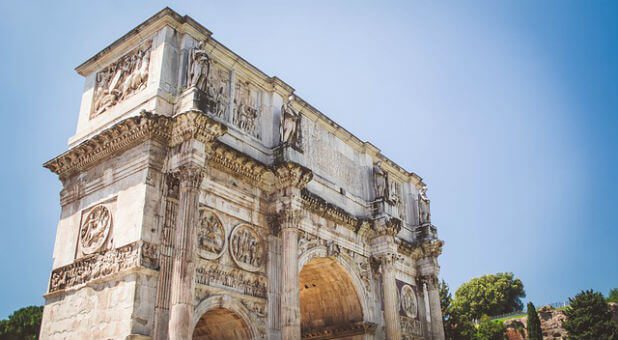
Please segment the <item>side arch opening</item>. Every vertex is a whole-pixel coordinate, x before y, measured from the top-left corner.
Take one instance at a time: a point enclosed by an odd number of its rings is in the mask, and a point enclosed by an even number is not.
[[[192,337],[193,340],[246,340],[252,338],[250,330],[242,318],[232,311],[224,308],[216,308],[209,310],[200,317],[194,329]]]
[[[364,339],[363,335],[368,332],[372,324],[364,322],[363,310],[358,293],[350,275],[343,266],[331,258],[327,257],[314,257],[304,264],[299,274],[300,292],[301,331],[302,339],[338,339],[357,340]]]

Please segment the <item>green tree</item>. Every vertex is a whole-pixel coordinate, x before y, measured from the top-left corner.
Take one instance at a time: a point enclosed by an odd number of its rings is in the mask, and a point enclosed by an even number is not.
[[[608,297],[606,300],[607,302],[611,302],[618,303],[618,288],[614,288],[610,290]]]
[[[446,340],[472,340],[476,333],[476,329],[471,320],[466,319],[459,315],[454,313],[452,306],[452,296],[450,292],[449,287],[443,280],[440,285],[440,296],[444,330]]]
[[[521,280],[514,277],[513,273],[498,273],[491,275],[485,275],[479,278],[475,278],[459,287],[455,293],[455,298],[453,301],[453,308],[457,314],[464,316],[468,319],[479,319],[484,315],[496,315],[508,313],[523,309],[523,304],[520,299],[526,296],[523,284]]]
[[[595,339],[618,340],[618,329],[616,325],[612,320],[608,305],[601,293],[590,290],[579,292],[574,298],[569,298],[570,306],[565,310],[566,319],[563,323],[563,327],[567,331],[569,340],[586,340]]]
[[[528,340],[543,340],[542,334],[541,323],[537,312],[533,303],[529,302],[527,305],[527,324]]]
[[[43,307],[41,306],[30,306],[18,310],[9,316],[8,320],[4,320],[0,321],[0,340],[34,340],[38,339],[38,334],[40,330]]]
[[[479,325],[476,336],[474,340],[509,340],[506,336],[506,328],[502,322],[494,321],[488,320],[490,319],[485,318]]]

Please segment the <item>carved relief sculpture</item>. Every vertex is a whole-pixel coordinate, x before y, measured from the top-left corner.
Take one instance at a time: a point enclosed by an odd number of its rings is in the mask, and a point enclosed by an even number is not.
[[[49,293],[54,292],[86,283],[90,281],[114,274],[126,270],[136,267],[143,267],[153,269],[158,268],[158,250],[156,245],[141,241],[138,241],[119,248],[107,250],[103,252],[79,259],[69,265],[57,268],[53,270],[50,280]]]
[[[400,300],[401,308],[406,315],[411,318],[416,318],[417,314],[417,301],[415,293],[413,289],[410,285],[404,285],[401,289]]]
[[[207,89],[208,106],[207,111],[220,118],[224,118],[229,101],[229,84],[230,72],[213,63],[210,67],[210,70],[206,85]]]
[[[234,101],[234,108],[233,123],[241,129],[249,133],[254,136],[259,138],[258,132],[256,128],[256,123],[260,114],[260,110],[258,100],[258,92],[251,87],[249,82],[247,81],[238,80],[236,84],[236,89]]]
[[[298,126],[300,119],[300,114],[292,108],[292,104],[295,99],[295,95],[290,95],[287,102],[281,107],[280,137],[280,141],[283,143],[287,143],[292,145],[296,144],[298,140],[297,136]]]
[[[418,199],[419,220],[419,224],[422,225],[431,222],[430,217],[430,201],[427,196],[427,188],[425,185],[419,190]]]
[[[401,197],[401,187],[400,183],[394,180],[389,179],[388,182],[388,200],[394,205],[400,205],[401,202],[402,204]]]
[[[226,240],[224,227],[217,216],[212,212],[204,209],[200,213],[200,218],[198,222],[197,234],[198,252],[201,257],[207,259],[215,259],[221,256],[226,245]]]
[[[409,340],[418,339],[417,335],[418,336],[422,336],[422,333],[420,321],[415,319],[411,319],[401,315],[400,319],[402,334],[402,340]]]
[[[82,225],[80,233],[80,243],[81,249],[84,254],[91,254],[100,250],[104,245],[108,237],[112,223],[112,219],[110,211],[103,205],[99,205],[91,210],[86,217]]]
[[[204,263],[196,268],[196,283],[203,285],[214,286],[222,286],[241,291],[245,294],[265,298],[267,293],[266,286],[266,280],[264,277],[241,270],[229,268],[216,263]]]
[[[237,265],[241,268],[248,271],[253,272],[260,270],[262,268],[264,253],[265,255],[263,242],[258,234],[254,229],[247,225],[241,224],[233,230],[230,236],[230,251],[232,258]]]
[[[94,95],[92,117],[98,116],[109,108],[115,105],[133,94],[146,87],[148,77],[152,40],[145,42],[136,49],[96,74]]]

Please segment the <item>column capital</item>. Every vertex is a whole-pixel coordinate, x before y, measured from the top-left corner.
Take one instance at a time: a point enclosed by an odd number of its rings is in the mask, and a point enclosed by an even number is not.
[[[402,225],[402,221],[399,219],[393,217],[389,218],[387,217],[383,217],[375,220],[374,221],[373,225],[375,233],[376,231],[375,236],[391,236],[393,237],[397,235],[401,229]]]
[[[412,252],[412,257],[414,260],[418,260],[426,258],[433,258],[437,259],[438,256],[442,253],[442,249],[444,242],[437,239],[432,239],[434,240],[424,242],[415,247]]]
[[[420,287],[423,284],[427,284],[428,289],[433,288],[435,288],[439,287],[439,280],[437,276],[438,275],[425,275],[417,277],[417,283]]]
[[[291,204],[285,204],[284,202],[280,202],[277,206],[277,211],[272,215],[270,223],[271,225],[271,234],[276,235],[283,231],[291,231],[300,232],[299,225],[302,218],[303,210],[295,207]]]
[[[186,141],[193,139],[201,142],[207,144],[213,141],[227,132],[227,127],[221,123],[214,120],[199,110],[192,110],[183,112],[173,117],[171,138],[168,144],[172,147],[179,145]]]
[[[201,167],[190,165],[184,165],[176,168],[175,174],[179,181],[179,185],[181,190],[186,189],[195,189],[199,188],[201,184],[205,174],[205,170]]]
[[[388,253],[383,253],[375,255],[373,257],[378,260],[380,265],[384,268],[392,269],[396,263],[398,259],[398,255],[396,253],[386,252]]]
[[[307,168],[299,164],[292,162],[286,162],[275,165],[274,172],[276,178],[275,183],[275,187],[278,189],[294,188],[299,190],[304,188],[313,177],[313,172]]]

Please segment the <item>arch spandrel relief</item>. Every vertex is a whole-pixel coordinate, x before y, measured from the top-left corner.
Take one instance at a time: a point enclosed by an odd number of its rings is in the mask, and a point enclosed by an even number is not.
[[[208,260],[214,260],[219,258],[224,252],[227,245],[225,229],[219,217],[213,212],[207,209],[202,209],[200,212],[197,231],[197,247],[199,256]]]
[[[235,227],[230,234],[230,254],[235,264],[242,269],[251,272],[256,272],[262,270],[263,268],[265,257],[265,245],[260,235],[254,228],[247,224],[242,223]]]

